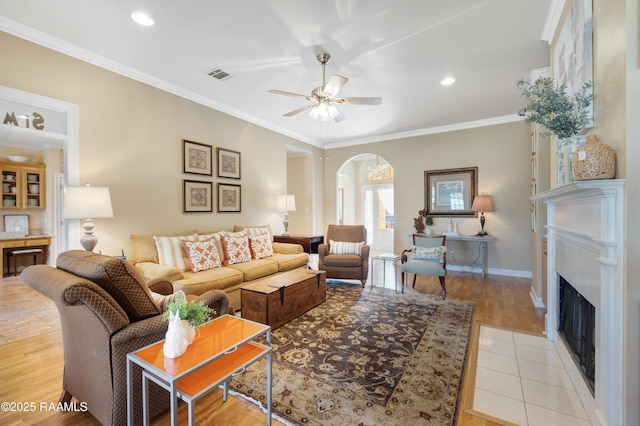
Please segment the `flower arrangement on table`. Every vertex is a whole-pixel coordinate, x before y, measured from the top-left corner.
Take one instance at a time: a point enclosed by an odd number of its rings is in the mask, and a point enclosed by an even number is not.
[[[168,358],[176,358],[183,354],[192,342],[199,327],[203,325],[207,322],[216,314],[215,310],[205,305],[203,301],[187,301],[183,292],[179,291],[175,295],[174,301],[170,302],[167,306],[167,310],[163,314],[163,320],[168,320],[169,324],[163,348],[164,355]]]

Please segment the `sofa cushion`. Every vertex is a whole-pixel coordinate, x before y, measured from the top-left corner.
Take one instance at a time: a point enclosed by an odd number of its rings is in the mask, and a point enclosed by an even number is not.
[[[105,256],[81,250],[71,250],[61,253],[58,257],[56,263],[57,268],[93,282],[102,288],[113,297],[126,313],[132,323],[162,313],[155,301],[141,274],[128,262],[121,259]]]
[[[275,253],[266,259],[275,261],[278,265],[278,272],[288,271],[296,268],[306,266],[309,262],[309,254],[305,252],[289,254]]]
[[[154,236],[171,236],[192,235],[196,233],[195,229],[190,231],[181,233],[161,234],[131,234],[130,239],[132,247],[131,259],[134,263],[141,262],[150,262],[159,263],[159,259]]]
[[[245,235],[240,237],[229,237],[222,234],[221,239],[224,255],[224,265],[229,265],[251,261],[251,254],[249,246],[249,237]]]
[[[203,241],[190,241],[182,240],[182,245],[189,265],[189,269],[193,272],[197,272],[218,267],[222,265],[218,251],[216,247],[215,238],[211,238]]]
[[[273,253],[272,245],[270,237],[268,233],[253,236],[249,235],[249,241],[251,254],[253,259],[259,259],[271,256]]]
[[[223,235],[223,230],[218,232],[210,232],[198,234],[198,241],[208,240],[206,239],[214,238],[219,257],[220,257],[220,262],[224,264],[224,253],[220,237]]]
[[[153,237],[155,241],[158,254],[159,263],[164,265],[171,266],[184,271],[189,269],[188,262],[182,245],[182,241],[197,241],[197,234],[191,234],[193,235],[181,236],[167,236],[163,237],[157,236]]]
[[[172,282],[175,291],[181,290],[188,295],[192,294],[199,295],[213,289],[222,290],[242,284],[243,280],[243,273],[230,267],[221,267],[198,272],[185,272],[183,279]]]
[[[227,268],[231,269],[232,268],[241,272],[243,277],[244,282],[252,281],[259,278],[274,274],[278,272],[278,263],[268,258],[265,259],[253,260],[249,262],[229,265]]]
[[[329,254],[331,255],[326,255],[323,259],[324,266],[337,267],[362,267],[362,259],[359,255],[353,254]]]

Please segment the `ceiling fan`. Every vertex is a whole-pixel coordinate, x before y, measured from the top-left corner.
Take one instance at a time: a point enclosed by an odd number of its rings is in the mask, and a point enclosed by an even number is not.
[[[331,57],[329,53],[322,53],[317,56],[318,61],[322,66],[322,85],[313,89],[310,95],[305,95],[273,89],[268,91],[271,93],[305,99],[314,102],[282,115],[285,117],[290,117],[309,109],[309,114],[312,118],[324,121],[334,120],[336,123],[346,119],[346,115],[339,111],[335,104],[372,105],[380,105],[383,99],[379,97],[337,97],[338,93],[348,80],[347,78],[337,75],[332,75],[327,83],[325,79],[325,68]]]

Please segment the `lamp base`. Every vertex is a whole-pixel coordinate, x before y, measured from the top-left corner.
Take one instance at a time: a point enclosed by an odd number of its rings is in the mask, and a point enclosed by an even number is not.
[[[86,251],[93,251],[98,242],[97,236],[93,235],[93,231],[94,225],[93,221],[91,219],[87,219],[83,221],[84,235],[80,238],[80,243]]]
[[[284,229],[284,233],[281,235],[288,236],[291,234],[288,231],[288,227],[290,223],[288,213],[285,213],[283,223]]]

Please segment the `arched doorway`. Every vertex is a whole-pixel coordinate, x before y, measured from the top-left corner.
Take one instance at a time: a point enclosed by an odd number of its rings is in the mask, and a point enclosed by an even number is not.
[[[337,172],[336,180],[337,186],[336,191],[337,223],[344,224],[364,224],[367,229],[368,243],[371,247],[371,256],[393,252],[394,230],[394,191],[393,168],[386,159],[375,154],[368,153],[355,156],[346,161]]]

